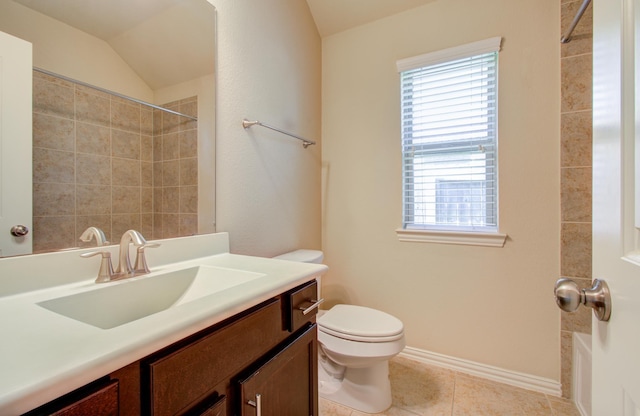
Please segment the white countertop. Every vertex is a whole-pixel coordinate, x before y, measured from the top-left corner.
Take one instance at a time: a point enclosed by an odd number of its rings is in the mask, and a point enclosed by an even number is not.
[[[211,244],[213,254],[203,256],[203,249],[196,253],[197,257],[154,267],[162,256],[175,261],[175,256],[166,256],[160,251],[148,256],[151,274],[120,281],[96,284],[95,277],[75,279],[63,284],[52,285],[45,281],[40,289],[33,289],[35,284],[25,279],[25,286],[31,289],[25,292],[14,288],[4,297],[0,292],[0,328],[2,335],[0,346],[0,415],[21,414],[140,359],[191,334],[210,326],[323,274],[327,269],[325,265],[300,263],[264,258],[230,254],[222,251],[229,248],[222,245]],[[196,265],[213,266],[260,273],[265,276],[110,329],[102,329],[50,311],[36,303],[93,289],[98,285],[125,285],[135,279],[150,279],[157,275]],[[14,260],[5,267],[0,259],[0,288],[4,279],[15,279],[17,267]],[[33,270],[47,270],[43,265],[33,265]],[[209,242],[206,238],[197,240],[198,245]],[[217,234],[211,238],[221,239],[229,236]],[[53,260],[51,270],[61,266]],[[61,259],[72,259],[67,252]],[[175,245],[168,243],[169,249],[175,250]],[[62,278],[58,277],[52,279],[57,282]],[[97,273],[97,261],[93,263]]]

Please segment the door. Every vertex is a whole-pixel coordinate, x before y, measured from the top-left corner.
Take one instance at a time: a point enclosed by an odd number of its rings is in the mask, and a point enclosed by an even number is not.
[[[612,302],[611,316],[608,322],[593,321],[592,415],[597,416],[640,415],[640,115],[640,78],[638,61],[640,57],[640,18],[640,0],[594,0],[593,135],[593,277],[606,281],[611,292]]]
[[[23,236],[16,236],[11,233],[12,227],[21,225],[30,230],[32,226],[32,48],[30,43],[0,31],[0,256],[27,254],[32,252],[32,239],[30,233]]]

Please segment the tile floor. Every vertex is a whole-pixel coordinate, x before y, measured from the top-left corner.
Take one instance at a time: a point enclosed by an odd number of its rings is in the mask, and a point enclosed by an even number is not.
[[[571,401],[486,380],[450,370],[430,366],[401,357],[396,357],[390,363],[390,371],[393,399],[391,408],[377,415],[386,416],[538,416],[581,416]],[[365,416],[369,415],[336,404],[327,400],[320,399],[320,416]]]

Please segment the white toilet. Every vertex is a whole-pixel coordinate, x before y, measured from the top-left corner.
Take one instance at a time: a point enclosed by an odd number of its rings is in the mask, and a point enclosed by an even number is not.
[[[388,361],[403,350],[405,342],[402,322],[389,314],[373,309],[360,306],[339,304],[327,311],[320,311],[317,317],[319,349],[319,392],[321,397],[366,413],[379,413],[389,408],[392,402],[388,368]],[[323,252],[315,250],[297,250],[274,258],[286,260],[314,263],[322,263]]]

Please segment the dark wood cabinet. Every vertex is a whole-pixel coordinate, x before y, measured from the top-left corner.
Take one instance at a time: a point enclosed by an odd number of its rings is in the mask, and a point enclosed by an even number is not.
[[[135,416],[139,415],[160,416],[187,415],[192,416],[219,416],[256,415],[255,408],[245,403],[257,394],[264,398],[262,416],[317,416],[317,337],[315,321],[316,309],[309,309],[305,315],[301,311],[313,304],[317,288],[316,282],[312,281],[284,293],[158,351],[143,359],[120,369],[101,379],[33,411],[26,415],[92,416]]]
[[[297,416],[318,415],[317,398],[317,369],[316,324],[308,324],[305,328],[298,332],[264,359],[250,367],[234,384],[239,391],[240,402],[241,406],[239,416]]]
[[[119,416],[119,402],[118,397],[119,385],[117,380],[111,380],[104,378],[74,391],[60,398],[27,413],[26,416],[42,416],[46,415],[63,416]]]

